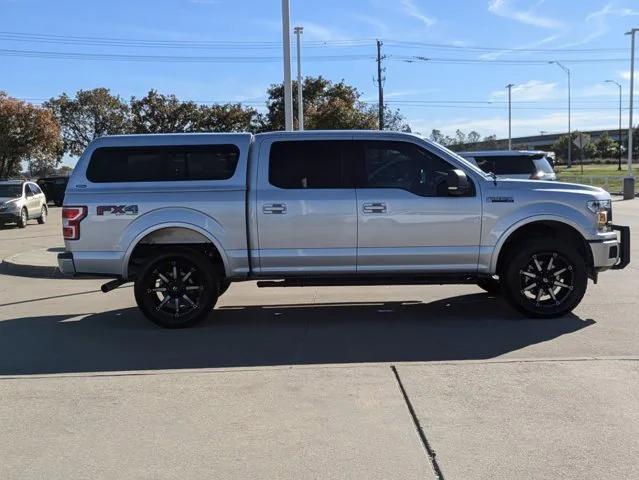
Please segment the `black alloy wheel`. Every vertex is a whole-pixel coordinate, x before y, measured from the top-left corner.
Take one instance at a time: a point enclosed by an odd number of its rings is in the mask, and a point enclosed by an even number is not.
[[[505,270],[506,281],[503,285],[507,299],[515,308],[529,316],[547,318],[560,316],[569,312],[578,305],[586,291],[587,283],[587,275],[585,261],[579,253],[564,246],[560,240],[537,240],[527,242],[519,251],[508,260]]]
[[[135,283],[135,295],[138,305],[147,318],[158,325],[167,328],[182,328],[191,326],[207,317],[213,308],[218,297],[218,281],[214,278],[212,266],[208,258],[198,251],[186,249],[181,249],[158,256],[147,263]]]

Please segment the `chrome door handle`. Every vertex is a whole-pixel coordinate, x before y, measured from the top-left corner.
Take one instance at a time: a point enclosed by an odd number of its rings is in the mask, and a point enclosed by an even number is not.
[[[284,214],[288,211],[287,210],[286,204],[280,203],[276,203],[272,204],[264,204],[263,207],[263,213],[266,214]]]
[[[387,207],[386,203],[378,202],[375,202],[371,203],[364,203],[362,209],[363,213],[387,213]]]

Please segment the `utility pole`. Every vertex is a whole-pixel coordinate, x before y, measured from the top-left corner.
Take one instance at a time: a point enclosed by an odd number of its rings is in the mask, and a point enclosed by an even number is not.
[[[621,160],[622,154],[621,150],[622,144],[622,87],[620,83],[614,80],[605,80],[604,83],[611,83],[616,84],[619,90],[619,126],[618,135],[619,139],[618,156],[618,171],[621,171]]]
[[[635,34],[639,29],[639,28],[634,28],[630,30],[632,31],[625,33],[631,36],[631,57],[630,70],[629,115],[628,148],[628,174],[626,178],[624,178],[624,199],[630,199],[634,198],[634,186],[635,182],[632,169],[633,149],[633,107],[634,85],[634,69],[635,47]]]
[[[303,97],[303,89],[301,67],[301,43],[300,36],[303,32],[303,27],[299,26],[294,27],[294,32],[296,35],[297,61],[297,68],[298,112],[298,130],[303,132],[304,128],[304,120]]]
[[[379,40],[376,41],[377,49],[377,72],[378,94],[378,105],[379,111],[378,115],[379,119],[379,130],[384,130],[384,108],[383,87],[383,83],[384,79],[382,76],[383,69],[382,68],[381,63],[384,57],[381,54],[381,50],[382,42]]]
[[[511,95],[512,87],[515,85],[511,83],[505,86],[508,90],[508,151],[512,150],[512,132],[511,128],[512,122]]]
[[[293,130],[293,116],[292,93],[291,70],[290,34],[290,17],[289,0],[282,0],[282,21],[284,77],[284,98],[285,130],[289,131]]]
[[[572,163],[572,146],[571,123],[571,74],[570,69],[566,67],[562,64],[556,61],[550,61],[549,64],[554,64],[561,68],[567,75],[568,85],[568,162],[568,167],[571,167]]]

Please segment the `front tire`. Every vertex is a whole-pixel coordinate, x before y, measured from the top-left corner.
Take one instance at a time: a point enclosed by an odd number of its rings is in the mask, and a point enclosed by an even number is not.
[[[41,214],[39,218],[37,220],[39,225],[40,224],[45,224],[47,220],[48,210],[46,206],[47,205],[43,205],[41,209]]]
[[[562,245],[560,240],[531,240],[517,247],[517,252],[509,258],[505,268],[503,287],[506,298],[513,307],[527,316],[539,318],[552,318],[564,315],[573,310],[581,301],[586,291],[587,283],[586,261],[576,250]]]
[[[184,328],[194,325],[207,317],[213,309],[219,295],[218,290],[218,281],[214,275],[210,260],[203,254],[197,251],[188,249],[177,249],[158,256],[150,260],[142,269],[136,280],[134,289],[136,301],[140,309],[149,320],[158,325],[165,328]]]
[[[27,226],[28,218],[28,213],[26,208],[23,208],[20,213],[19,220],[18,218],[17,224],[18,228],[24,228]]]

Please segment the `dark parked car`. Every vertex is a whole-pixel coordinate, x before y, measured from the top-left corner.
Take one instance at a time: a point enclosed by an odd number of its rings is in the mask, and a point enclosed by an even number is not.
[[[69,177],[63,176],[57,176],[53,177],[44,177],[39,179],[37,183],[45,194],[48,201],[53,201],[56,206],[62,206],[65,192]]]

